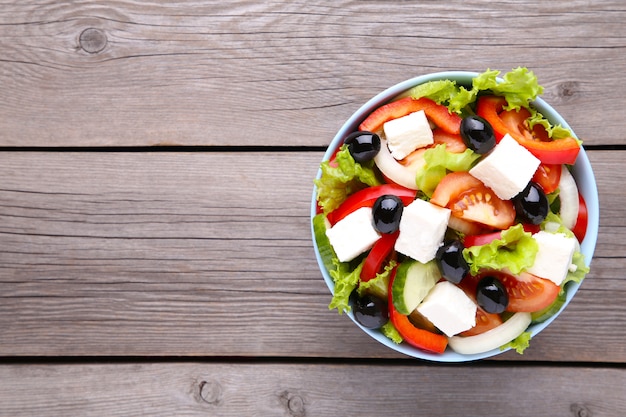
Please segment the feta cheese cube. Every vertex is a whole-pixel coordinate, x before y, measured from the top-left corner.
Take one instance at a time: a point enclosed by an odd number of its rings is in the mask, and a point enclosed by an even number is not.
[[[526,271],[532,274],[545,279],[549,279],[557,285],[561,285],[566,277],[571,265],[573,255],[576,248],[576,240],[561,233],[553,233],[541,231],[533,235],[533,237],[539,246],[539,249],[534,264]]]
[[[525,148],[514,139],[510,135],[506,134],[493,150],[468,172],[493,190],[500,199],[509,200],[525,189],[541,162]]]
[[[362,253],[370,249],[376,241],[380,238],[380,234],[374,229],[372,210],[370,207],[362,207],[349,214],[325,232],[338,258],[342,262],[347,262],[352,260]]]
[[[388,148],[395,159],[400,160],[404,158],[417,149],[434,143],[432,130],[424,111],[421,110],[387,122],[383,126]]]
[[[417,311],[427,318],[430,322],[449,337],[470,329],[476,325],[476,315],[477,307],[473,300],[468,297],[463,290],[448,281],[441,281],[431,290],[422,302],[417,308]]]
[[[420,199],[417,199],[404,208],[399,226],[399,235],[394,248],[399,252],[423,263],[426,263],[434,258],[438,249],[442,244],[450,215],[450,210],[435,205]]]

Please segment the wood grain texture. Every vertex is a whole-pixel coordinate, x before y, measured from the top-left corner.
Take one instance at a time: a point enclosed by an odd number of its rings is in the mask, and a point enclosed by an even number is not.
[[[313,178],[322,155],[318,152],[237,152],[124,153],[0,152],[0,300],[1,356],[164,356],[401,357],[369,338],[345,317],[327,309],[330,296],[315,262],[309,224],[309,211]],[[624,195],[618,187],[626,178],[622,168],[623,152],[589,151],[597,177],[602,210],[600,234],[592,270],[576,298],[558,320],[536,338],[526,354],[505,353],[502,359],[624,362],[626,358],[624,329],[626,288],[622,276],[626,265]]]
[[[75,365],[0,365],[0,415],[93,416],[207,416],[289,416],[294,417],[348,415],[370,416],[399,415],[463,417],[473,415],[488,417],[553,416],[581,416],[610,417],[621,415],[626,407],[624,396],[625,369],[591,368],[536,367],[426,366],[399,361],[394,363],[363,365],[346,364],[220,363],[146,363]]]
[[[621,81],[626,70],[625,4],[620,0],[593,2],[584,0],[553,2],[508,0],[496,2],[454,0],[446,2],[367,1],[176,1],[148,2],[126,0],[113,2],[87,2],[24,1],[3,4],[0,14],[0,146],[42,146],[255,145],[327,145],[344,120],[371,97],[395,83],[424,73],[453,69],[479,71],[489,68],[507,71],[520,65],[533,69],[546,89],[543,97],[557,109],[588,144],[623,144],[621,106],[606,104],[624,102],[626,84]]]

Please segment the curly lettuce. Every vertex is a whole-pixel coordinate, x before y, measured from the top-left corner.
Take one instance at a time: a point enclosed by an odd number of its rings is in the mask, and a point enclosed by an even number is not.
[[[423,192],[426,196],[431,197],[436,187],[443,178],[451,171],[457,172],[460,171],[468,171],[481,156],[468,148],[463,153],[454,153],[447,151],[445,144],[440,144],[432,148],[428,149],[424,152],[424,156],[425,163],[422,169],[417,173],[416,182],[418,189]]]
[[[325,161],[320,164],[321,174],[321,178],[314,180],[317,187],[317,200],[324,213],[326,214],[338,208],[347,197],[357,191],[366,187],[379,185],[382,183],[374,169],[374,161],[363,164],[357,163],[350,154],[348,149],[344,144],[334,159],[336,166],[331,165],[330,161]]]
[[[517,224],[501,232],[501,239],[495,239],[489,243],[484,245],[468,247],[463,250],[463,255],[470,267],[470,273],[476,274],[483,268],[503,270],[501,269],[508,269],[514,274],[518,274],[527,268],[533,265],[537,253],[539,249],[537,242],[532,237],[531,233],[524,231],[522,224]]]

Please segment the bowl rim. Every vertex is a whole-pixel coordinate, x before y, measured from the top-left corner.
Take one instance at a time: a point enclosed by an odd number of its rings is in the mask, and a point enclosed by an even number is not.
[[[433,81],[446,79],[453,80],[462,85],[470,85],[473,78],[477,76],[479,72],[463,71],[442,71],[417,76],[398,83],[377,94],[356,110],[337,132],[328,147],[321,162],[328,160],[347,135],[356,129],[362,120],[374,110],[384,104],[391,101],[414,86]],[[585,200],[588,212],[588,222],[587,231],[579,250],[584,254],[586,266],[590,266],[597,242],[599,223],[599,199],[595,176],[588,157],[582,146],[572,171],[579,190]],[[379,331],[365,328],[356,321],[352,312],[346,312],[351,320],[367,334],[379,342],[397,352],[419,359],[437,362],[465,362],[489,358],[510,350],[510,348],[502,349],[498,348],[481,353],[468,355],[456,353],[449,348],[442,354],[431,353],[414,348],[406,343],[396,344]],[[532,324],[528,328],[533,338],[553,322],[568,305],[580,287],[581,283],[571,282],[566,285],[566,300],[558,312],[543,322]],[[532,104],[552,123],[560,125],[570,130],[577,139],[575,132],[557,111],[539,96]],[[315,239],[312,221],[310,221],[313,244],[318,266],[332,295],[334,292],[334,283],[323,263]],[[310,220],[317,214],[317,188],[314,184],[312,193]],[[321,177],[321,168],[317,169],[316,179]]]

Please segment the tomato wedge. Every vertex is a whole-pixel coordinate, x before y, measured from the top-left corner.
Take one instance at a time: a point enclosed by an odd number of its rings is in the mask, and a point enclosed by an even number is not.
[[[556,299],[560,291],[560,287],[549,280],[541,278],[523,271],[518,275],[514,275],[501,270],[486,270],[475,276],[466,276],[461,283],[467,291],[471,291],[475,293],[477,284],[483,277],[492,276],[498,279],[505,286],[509,299],[509,304],[506,311],[513,312],[533,312],[541,310],[552,304]]]
[[[541,163],[539,166],[532,179],[532,181],[540,185],[545,193],[545,194],[549,194],[554,192],[558,187],[560,182],[561,172],[561,165],[555,164],[545,164]]]
[[[383,233],[380,238],[376,242],[368,254],[360,274],[360,279],[363,283],[375,278],[377,273],[381,272],[384,264],[387,259],[392,252],[399,234],[399,230],[394,233]]]
[[[583,241],[586,234],[587,227],[588,223],[588,212],[587,208],[586,203],[582,195],[579,192],[579,211],[576,223],[572,231],[580,243]]]
[[[443,353],[447,347],[448,339],[446,336],[415,327],[410,321],[408,317],[397,312],[394,307],[391,288],[395,275],[395,269],[390,276],[388,296],[388,308],[389,318],[391,322],[402,337],[408,344],[422,350],[437,353]]]
[[[498,141],[507,133],[515,139],[541,161],[546,164],[574,164],[580,149],[578,141],[572,137],[551,140],[542,126],[536,125],[533,130],[529,130],[527,123],[530,113],[526,108],[519,111],[508,111],[502,110],[507,101],[504,97],[494,96],[481,96],[477,102],[476,113],[487,120],[493,128]]]
[[[416,198],[416,190],[411,190],[396,184],[384,184],[373,187],[368,187],[358,191],[350,196],[336,209],[328,214],[327,218],[332,225],[336,224],[337,222],[356,210],[363,207],[372,207],[377,198],[383,195],[390,194],[398,196],[406,206]]]
[[[506,229],[514,224],[516,215],[513,203],[509,200],[502,200],[496,196],[494,192],[477,179],[467,172],[453,172],[446,175],[437,186],[431,198],[430,202],[450,209],[453,216],[466,220],[483,224],[496,229]]]
[[[359,130],[365,131],[376,132],[381,130],[385,122],[405,116],[411,113],[423,110],[430,121],[443,130],[449,133],[456,134],[460,134],[460,126],[462,119],[455,113],[451,113],[446,106],[441,105],[430,99],[426,98],[415,99],[411,97],[406,97],[384,105],[373,111],[359,126]]]
[[[476,319],[476,325],[470,329],[460,333],[460,336],[472,336],[480,334],[490,330],[502,324],[503,320],[499,314],[492,313],[488,313],[479,306],[477,306]]]

